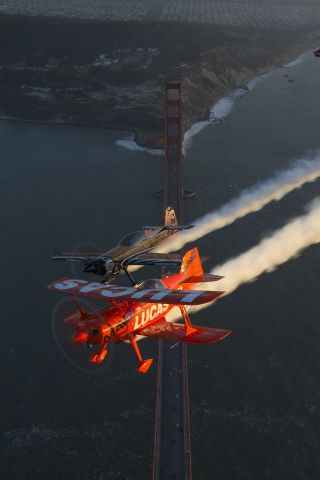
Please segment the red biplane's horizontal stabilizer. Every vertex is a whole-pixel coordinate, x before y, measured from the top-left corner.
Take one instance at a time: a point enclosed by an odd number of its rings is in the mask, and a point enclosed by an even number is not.
[[[141,335],[149,337],[155,337],[165,339],[171,341],[179,341],[198,344],[206,344],[218,342],[232,333],[230,330],[225,330],[207,327],[192,325],[192,332],[188,336],[185,324],[177,323],[172,323],[161,320],[152,325],[141,329],[138,333]]]
[[[155,289],[148,289],[129,287],[121,287],[113,285],[107,285],[96,282],[90,282],[79,279],[64,278],[53,283],[48,288],[52,290],[72,295],[83,296],[106,301],[111,300],[122,302],[155,303],[180,305],[195,305],[207,303],[216,299],[225,292],[219,291],[187,290]]]
[[[192,276],[182,281],[183,285],[185,283],[192,283],[194,284],[199,283],[203,283],[215,281],[218,281],[225,277],[216,275],[209,274],[202,274],[204,275]]]

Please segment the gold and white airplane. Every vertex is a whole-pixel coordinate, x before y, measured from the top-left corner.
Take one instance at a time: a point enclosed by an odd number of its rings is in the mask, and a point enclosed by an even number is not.
[[[184,226],[179,226],[174,209],[168,206],[164,213],[164,221],[162,226],[144,226],[139,230],[128,234],[113,248],[101,254],[93,253],[55,253],[52,259],[68,262],[79,262],[83,263],[84,267],[83,271],[97,275],[101,275],[103,278],[102,283],[110,283],[121,270],[125,272],[134,286],[135,282],[128,270],[129,265],[180,265],[182,260],[179,254],[169,254],[151,252],[150,251],[172,235],[179,231],[191,228],[194,225]]]

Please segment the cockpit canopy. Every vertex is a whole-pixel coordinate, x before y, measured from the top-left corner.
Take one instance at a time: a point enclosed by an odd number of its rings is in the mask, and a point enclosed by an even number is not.
[[[144,289],[165,289],[167,288],[162,280],[158,279],[148,279],[144,281],[139,285],[139,288]]]
[[[123,246],[130,247],[135,245],[139,242],[148,238],[144,230],[140,230],[138,231],[132,232],[123,237],[118,244],[119,246]]]

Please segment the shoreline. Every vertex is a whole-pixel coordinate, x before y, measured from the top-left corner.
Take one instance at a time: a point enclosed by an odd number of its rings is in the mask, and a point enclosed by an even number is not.
[[[262,77],[298,61],[300,56],[313,48],[320,35],[312,32],[278,33],[260,32],[238,28],[216,31],[209,27],[161,24],[108,24],[108,30],[105,22],[57,20],[51,18],[49,22],[40,18],[7,18],[0,15],[0,44],[12,37],[11,45],[0,53],[0,119],[47,125],[66,125],[89,128],[96,128],[119,132],[121,137],[117,144],[124,148],[144,150],[160,155],[163,142],[164,82],[175,79],[181,82],[183,92],[185,144],[187,149],[188,140],[206,125],[223,119],[229,112],[221,114],[221,110],[232,109],[237,97],[244,95]],[[121,65],[109,67],[96,61],[106,56],[105,44],[115,52],[130,52],[116,54]],[[31,42],[21,45],[21,34],[35,36]],[[52,41],[58,34],[59,40],[58,45]],[[90,46],[85,40],[85,34],[90,38]],[[38,51],[38,45],[45,46]]]
[[[292,68],[300,63],[303,57],[311,51],[308,50],[300,54],[293,60],[280,66],[275,66],[275,68],[265,73],[263,73],[255,77],[249,79],[247,83],[243,87],[239,87],[232,91],[227,95],[220,98],[214,103],[210,109],[209,114],[206,120],[201,120],[193,124],[184,134],[184,148],[187,149],[192,141],[193,136],[197,135],[200,131],[210,125],[223,121],[226,117],[230,115],[238,100],[252,91],[256,85],[261,80],[270,76],[277,72],[278,70],[286,68]],[[226,106],[226,112],[217,113],[217,107],[224,102],[230,104]]]
[[[221,122],[230,115],[239,98],[245,96],[253,89],[259,81],[273,74],[279,70],[285,68],[292,68],[301,62],[303,57],[311,51],[308,49],[293,59],[289,59],[288,63],[280,65],[274,65],[274,68],[268,68],[266,72],[250,78],[243,86],[230,91],[229,94],[220,97],[216,99],[209,109],[209,113],[206,118],[193,123],[189,129],[184,132],[183,139],[183,147],[185,152],[190,147],[193,137],[209,125]],[[119,138],[115,142],[119,147],[124,148],[130,151],[143,151],[151,155],[162,156],[164,152],[164,149],[150,147],[139,142],[140,132],[128,127],[115,127],[89,123],[87,124],[74,122],[47,120],[49,121],[33,120],[5,117],[0,116],[0,121],[5,121],[43,125],[48,126],[62,126],[89,128],[117,132],[123,135],[123,138]],[[230,104],[227,112],[221,115],[215,113],[216,107],[225,101]],[[126,141],[128,146],[124,145]]]
[[[292,57],[288,54],[287,62],[280,65],[276,64],[273,66],[267,67],[265,72],[257,74],[257,76],[249,77],[246,82],[242,87],[238,87],[234,89],[230,89],[229,93],[215,99],[213,104],[209,107],[207,117],[200,119],[194,123],[184,132],[183,139],[183,148],[186,150],[192,142],[192,138],[209,125],[223,121],[232,111],[238,99],[248,94],[252,90],[253,90],[258,82],[264,78],[270,76],[281,69],[287,68],[291,68],[299,64],[303,57],[311,51],[309,47],[308,49],[298,53],[298,56]],[[231,103],[230,110],[225,114],[220,115],[215,112],[216,107],[224,101]],[[126,131],[133,134],[134,136],[133,140],[136,146],[136,150],[149,150],[149,148],[139,143],[139,134],[132,130],[127,129]],[[133,148],[128,148],[128,150],[133,150]],[[164,150],[159,149],[161,152]],[[125,146],[119,145],[125,148]]]
[[[219,97],[211,106],[207,117],[192,124],[190,128],[184,132],[183,141],[183,147],[185,151],[190,147],[193,137],[197,135],[203,129],[212,124],[221,122],[230,115],[239,98],[248,94],[256,85],[262,79],[272,75],[280,69],[291,68],[299,64],[303,57],[309,53],[310,48],[293,59],[288,58],[288,62],[281,65],[276,65],[271,69],[267,68],[265,72],[249,78],[247,82],[242,86],[230,91],[229,94]],[[116,140],[115,144],[130,151],[143,151],[151,155],[162,156],[164,152],[164,149],[150,147],[139,142],[140,132],[130,127],[117,127],[88,123],[89,124],[73,122],[49,120],[47,121],[22,119],[0,116],[0,121],[6,121],[24,123],[28,123],[36,125],[71,127],[89,128],[117,132],[124,136]],[[215,112],[216,107],[225,101],[230,104],[227,108],[227,112],[220,115]],[[128,146],[124,145],[126,141]]]

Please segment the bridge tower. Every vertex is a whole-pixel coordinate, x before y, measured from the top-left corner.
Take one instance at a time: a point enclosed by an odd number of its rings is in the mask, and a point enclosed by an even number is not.
[[[191,480],[191,454],[188,388],[187,345],[179,342],[176,346],[160,339],[159,343],[155,435],[153,470],[153,480]],[[183,158],[182,145],[183,133],[181,87],[180,82],[171,82],[166,84],[165,99],[165,145],[164,168],[164,208],[171,206],[175,209],[179,223],[183,221]]]
[[[179,223],[182,224],[183,220],[183,156],[182,148],[183,130],[181,87],[179,82],[166,84],[165,99],[165,136],[164,175],[164,208],[171,205],[175,210]]]

